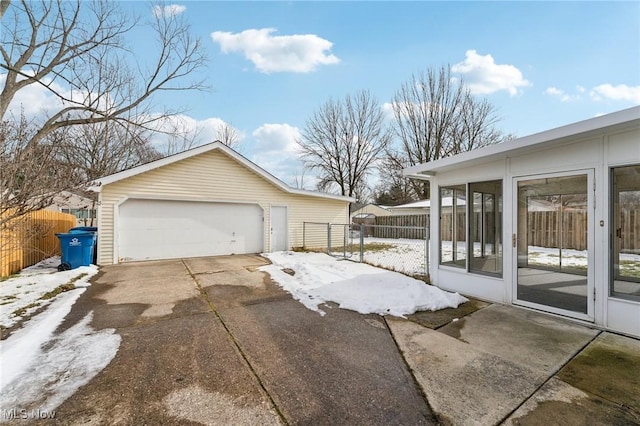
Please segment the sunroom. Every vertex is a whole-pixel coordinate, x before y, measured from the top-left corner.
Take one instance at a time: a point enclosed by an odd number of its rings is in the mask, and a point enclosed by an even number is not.
[[[516,305],[574,319],[614,331],[640,337],[640,106],[405,169],[404,173],[407,178],[429,180],[431,192],[431,280],[437,286],[486,300]]]

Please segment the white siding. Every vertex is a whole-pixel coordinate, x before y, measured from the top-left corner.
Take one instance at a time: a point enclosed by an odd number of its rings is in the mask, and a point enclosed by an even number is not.
[[[524,176],[580,170],[593,170],[594,182],[594,204],[589,213],[596,223],[589,229],[593,236],[593,275],[597,300],[594,307],[594,323],[614,331],[640,336],[640,302],[633,300],[624,300],[609,296],[610,265],[609,252],[610,226],[610,167],[625,165],[640,164],[640,131],[636,126],[632,129],[573,138],[571,142],[563,141],[556,146],[547,144],[544,149],[535,149],[535,145],[526,152],[507,152],[505,158],[474,165],[447,166],[446,171],[439,171],[431,179],[432,211],[438,212],[438,190],[439,186],[498,179],[503,179],[503,245],[504,249],[503,278],[497,278],[478,275],[438,264],[439,250],[439,238],[432,238],[430,244],[432,254],[430,268],[432,281],[437,285],[446,289],[488,300],[507,303],[513,303],[515,249],[511,246],[511,235],[518,232],[514,229],[515,204],[513,199],[515,195],[514,178]],[[439,235],[439,221],[433,220],[431,224],[431,235]]]
[[[246,202],[259,204],[263,208],[265,217],[265,251],[270,247],[270,208],[272,204],[288,207],[289,229],[289,247],[301,246],[303,221],[346,223],[348,219],[348,202],[321,197],[293,194],[284,191],[219,150],[214,150],[145,172],[141,174],[106,185],[102,188],[99,224],[99,264],[112,264],[114,260],[114,219],[118,204],[131,197],[229,202]]]

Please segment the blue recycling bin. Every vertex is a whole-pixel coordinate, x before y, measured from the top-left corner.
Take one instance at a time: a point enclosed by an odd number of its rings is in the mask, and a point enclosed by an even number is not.
[[[94,254],[96,235],[94,232],[75,232],[71,233],[66,233],[56,234],[60,242],[61,254],[61,264],[57,267],[60,271],[65,270],[74,269],[80,266],[88,266],[92,263]]]
[[[97,232],[98,228],[97,227],[85,226],[82,226],[78,227],[70,228],[69,233],[75,233],[92,232],[96,234],[96,239],[94,243],[93,258],[93,264],[97,264],[97,243],[98,245],[97,236]]]
[[[97,232],[98,228],[96,227],[85,226],[81,226],[79,227],[75,227],[70,229],[69,231],[70,233],[87,232]]]

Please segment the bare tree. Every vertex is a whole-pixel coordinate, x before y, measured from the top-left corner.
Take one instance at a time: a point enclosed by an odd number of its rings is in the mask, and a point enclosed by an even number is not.
[[[217,140],[221,142],[225,145],[233,149],[237,149],[239,144],[239,135],[238,130],[229,123],[223,122],[218,126],[217,133]]]
[[[306,189],[305,186],[305,175],[306,171],[304,167],[299,173],[296,173],[293,178],[292,185],[294,188],[299,189]]]
[[[23,215],[33,210],[35,206],[42,207],[50,205],[56,194],[68,188],[69,182],[79,180],[77,169],[70,164],[57,160],[54,147],[62,141],[59,132],[50,133],[42,143],[28,145],[27,141],[37,132],[37,127],[28,121],[23,114],[20,119],[0,122],[0,229],[4,230],[6,224]]]
[[[160,152],[162,156],[169,156],[192,148],[202,143],[201,136],[203,130],[186,118],[180,115],[176,115],[171,117],[167,117],[155,123],[155,129],[147,133],[147,137],[151,139],[152,135],[163,141],[156,144],[156,149]]]
[[[4,14],[9,6],[10,2],[10,0],[0,0],[0,20]]]
[[[238,130],[229,123],[222,121],[213,129],[209,128],[208,123],[199,123],[192,119],[179,115],[174,115],[157,122],[155,126],[155,131],[149,132],[149,139],[154,132],[154,138],[159,142],[156,142],[156,149],[164,156],[171,155],[214,141],[219,141],[233,149],[238,150],[240,142],[240,136]]]
[[[387,152],[387,164],[397,175],[404,168],[503,141],[505,137],[495,127],[498,120],[495,108],[485,100],[478,100],[474,98],[461,80],[453,79],[449,67],[442,67],[437,70],[429,69],[424,73],[413,76],[403,84],[393,98],[392,105],[395,122],[393,128],[400,144]],[[428,198],[428,185],[416,180],[410,182],[417,198]]]
[[[348,95],[341,101],[330,100],[320,107],[306,123],[301,139],[297,141],[301,147],[303,159],[307,168],[316,169],[319,173],[318,189],[329,190],[336,186],[341,195],[354,196],[359,192],[368,175],[388,146],[391,136],[384,124],[384,115],[376,99],[367,91],[362,91],[353,96]]]
[[[397,168],[395,161],[387,156],[381,162],[379,169],[379,174],[380,180],[374,191],[373,198],[373,202],[380,205],[389,205],[391,206],[408,203],[412,201],[416,201],[416,197],[410,180],[406,179]]]
[[[63,163],[70,164],[76,167],[79,180],[76,184],[81,185],[85,182],[90,182],[103,176],[109,175],[141,164],[161,158],[161,154],[151,145],[148,133],[141,127],[126,121],[106,121],[97,123],[67,127],[64,132],[60,132],[62,140],[57,147],[58,156]]]
[[[14,1],[1,0],[0,11],[2,18],[0,32],[0,72],[5,72],[0,93],[0,120],[11,128],[23,127],[12,111],[21,91],[31,86],[39,86],[59,101],[59,106],[50,108],[38,121],[30,122],[27,131],[2,148],[9,150],[15,161],[31,161],[37,152],[38,166],[54,174],[60,166],[56,139],[68,129],[74,126],[109,122],[148,127],[153,121],[178,112],[167,110],[155,115],[149,112],[154,95],[161,92],[205,89],[202,81],[194,78],[207,61],[200,40],[191,37],[189,25],[181,16],[167,13],[154,13],[150,24],[158,43],[156,48],[147,50],[158,53],[150,63],[141,63],[126,43],[126,36],[141,22],[120,11],[118,3],[104,0],[71,2],[66,0]],[[32,210],[44,207],[48,201],[44,195],[60,189],[60,185],[40,186],[35,183],[11,188],[11,197],[1,197],[3,208],[12,205],[16,199],[29,199]],[[15,165],[16,169],[25,170],[29,163]],[[36,181],[42,184],[51,182]]]

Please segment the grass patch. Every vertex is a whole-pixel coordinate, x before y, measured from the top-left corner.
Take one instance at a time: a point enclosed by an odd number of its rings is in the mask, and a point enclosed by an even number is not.
[[[386,243],[365,243],[362,249],[366,252],[376,252],[388,250],[396,247],[395,245]],[[353,246],[353,250],[355,251],[359,251],[360,249],[360,245],[358,244],[354,244]]]
[[[87,275],[85,272],[72,279],[67,283],[61,285],[56,288],[55,289],[44,294],[40,298],[40,300],[47,300],[52,298],[56,296],[61,293],[75,289],[75,282]]]
[[[0,277],[0,282],[6,281],[16,277],[20,274],[15,273],[15,274],[10,275],[5,277]]]
[[[383,243],[365,243],[362,249],[366,252],[376,252],[388,250],[397,247],[393,244]],[[356,253],[360,251],[360,244],[352,244],[354,245],[347,246],[345,251],[345,246],[331,247],[331,252],[333,253],[348,252],[352,252]],[[293,247],[291,251],[298,252],[308,252],[327,253],[327,247]]]
[[[67,283],[59,286],[53,290],[50,291],[44,294],[40,297],[40,300],[47,300],[52,298],[64,292],[71,290],[75,288],[75,285],[72,283]]]
[[[27,310],[33,308],[38,307],[41,305],[37,302],[35,302],[28,305],[22,307],[13,311],[12,315],[15,316],[22,316]]]
[[[17,296],[13,295],[6,295],[8,296],[4,296],[0,302],[0,306],[9,304],[13,302],[13,301],[17,299]]]

